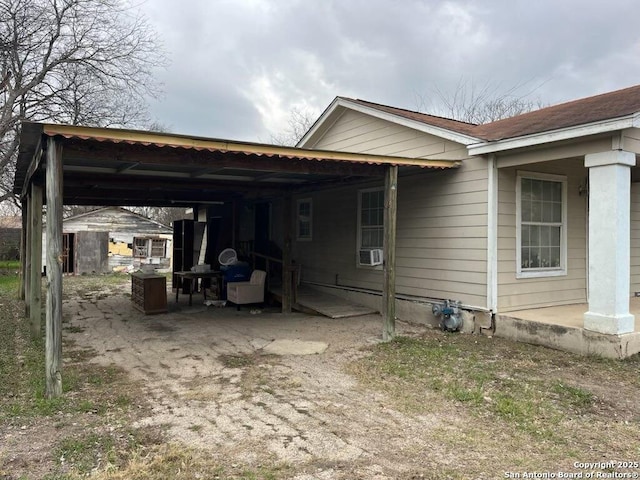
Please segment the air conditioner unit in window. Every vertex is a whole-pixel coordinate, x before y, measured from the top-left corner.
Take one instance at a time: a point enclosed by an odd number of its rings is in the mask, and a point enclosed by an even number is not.
[[[372,266],[381,265],[383,262],[383,249],[373,249],[369,250],[359,250],[359,264],[362,265]]]

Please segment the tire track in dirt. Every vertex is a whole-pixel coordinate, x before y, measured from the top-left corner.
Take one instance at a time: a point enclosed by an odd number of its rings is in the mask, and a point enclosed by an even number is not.
[[[64,305],[72,311],[70,323],[75,328],[68,334],[80,347],[93,349],[97,354],[92,361],[105,365],[114,364],[125,369],[145,385],[152,405],[151,415],[134,426],[163,426],[171,439],[208,450],[225,461],[253,464],[275,461],[287,462],[314,471],[315,478],[322,478],[323,472],[333,472],[329,478],[357,478],[396,478],[422,464],[411,453],[431,449],[425,433],[442,425],[435,417],[413,417],[390,408],[384,395],[363,389],[342,370],[342,364],[359,355],[358,350],[379,335],[379,316],[337,321],[315,317],[269,314],[248,318],[229,309],[182,311],[154,317],[140,315],[121,295],[102,299],[85,299]],[[325,341],[330,348],[320,356],[265,356],[251,345],[267,343],[276,338]],[[227,365],[234,358],[239,362],[238,366]]]

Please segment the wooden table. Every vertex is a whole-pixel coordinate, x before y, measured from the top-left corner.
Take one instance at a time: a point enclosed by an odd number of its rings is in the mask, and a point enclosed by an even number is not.
[[[184,281],[187,280],[190,282],[189,289],[189,306],[192,306],[192,295],[195,289],[197,291],[198,279],[213,279],[216,281],[218,296],[220,296],[222,291],[222,284],[223,272],[219,271],[194,272],[192,271],[180,271],[178,272],[174,272],[177,277],[180,278],[180,284],[173,286],[176,290],[176,303],[178,302],[179,294],[181,288]],[[203,297],[206,301],[206,289],[202,286]]]

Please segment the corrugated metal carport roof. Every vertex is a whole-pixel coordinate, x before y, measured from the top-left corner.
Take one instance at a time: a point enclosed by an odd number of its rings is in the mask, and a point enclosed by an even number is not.
[[[234,197],[312,188],[382,176],[386,165],[396,165],[404,170],[456,168],[459,161],[421,159],[318,150],[142,131],[85,127],[25,122],[22,127],[19,155],[14,186],[15,194],[23,194],[30,178],[42,182],[44,170],[43,152],[46,138],[54,137],[62,146],[64,204],[117,205],[165,205],[194,204],[205,201],[223,201]]]

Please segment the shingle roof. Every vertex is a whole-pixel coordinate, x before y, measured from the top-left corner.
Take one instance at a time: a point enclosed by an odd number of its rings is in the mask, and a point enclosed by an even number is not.
[[[351,102],[366,106],[395,115],[399,116],[430,125],[442,128],[466,135],[475,136],[474,131],[477,125],[452,119],[427,114],[400,108],[383,105],[359,99],[355,99],[340,97]]]
[[[485,124],[477,125],[403,109],[378,104],[361,100],[346,99],[347,100],[405,118],[442,128],[488,141],[493,141],[523,136],[587,124],[626,116],[640,112],[640,85],[551,106],[527,113]]]
[[[568,102],[548,107],[513,117],[478,126],[475,130],[476,136],[491,141],[522,136],[587,124],[610,119],[618,118],[640,112],[640,85]]]

